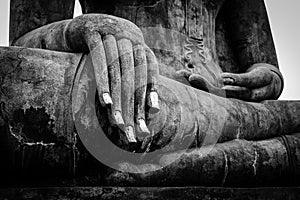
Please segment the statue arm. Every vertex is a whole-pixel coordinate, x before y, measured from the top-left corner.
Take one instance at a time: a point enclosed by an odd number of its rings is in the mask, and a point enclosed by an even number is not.
[[[111,124],[120,127],[124,127],[129,142],[136,142],[136,134],[141,133],[144,135],[150,134],[145,121],[145,103],[156,112],[159,110],[157,91],[158,67],[155,55],[145,43],[142,33],[138,27],[130,21],[110,15],[100,14],[84,14],[73,19],[60,21],[38,28],[20,37],[14,44],[18,46],[69,52],[88,53],[92,58],[98,93],[101,104],[105,107],[111,106],[112,117],[111,118]],[[135,106],[137,109],[136,113],[134,110]]]
[[[283,87],[283,78],[279,70],[277,58],[272,35],[265,5],[263,0],[251,0],[247,1],[241,0],[234,0],[232,1],[228,1],[226,5],[227,13],[227,21],[232,47],[236,55],[241,74],[237,74],[227,73],[223,74],[224,82],[228,89],[235,95],[235,90],[239,91],[240,88],[234,86],[239,86],[250,89],[250,93],[245,100],[255,101],[259,101],[267,99],[277,99],[281,94]]]

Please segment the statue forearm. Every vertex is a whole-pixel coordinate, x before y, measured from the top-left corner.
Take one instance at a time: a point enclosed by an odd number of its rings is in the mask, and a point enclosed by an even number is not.
[[[24,35],[15,41],[12,45],[17,46],[32,48],[36,48],[52,50],[70,52],[72,52],[72,50],[68,45],[68,43],[66,37],[66,33],[68,25],[71,21],[72,20],[65,20],[63,21],[55,22],[51,24],[46,25],[32,31]]]
[[[90,35],[95,32],[100,34],[102,36],[108,35],[110,34],[116,37],[117,40],[124,38],[130,39],[131,43],[143,43],[144,41],[143,35],[140,29],[132,23],[127,20],[120,18],[108,15],[102,14],[86,14],[73,19],[60,21],[56,22],[43,26],[28,33],[16,40],[13,45],[18,46],[35,48],[39,48],[51,50],[71,52],[88,52],[89,50],[88,44],[91,40]]]

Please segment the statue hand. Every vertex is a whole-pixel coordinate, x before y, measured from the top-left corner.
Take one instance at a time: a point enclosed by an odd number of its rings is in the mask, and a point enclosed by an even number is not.
[[[145,137],[150,134],[145,122],[145,102],[149,103],[150,112],[156,112],[159,110],[157,90],[158,70],[158,65],[154,53],[145,45],[142,33],[137,26],[127,20],[108,15],[96,14],[90,14],[77,17],[70,22],[65,33],[67,43],[73,51],[85,52],[90,52],[92,60],[100,103],[104,106],[111,105],[112,115],[112,122],[124,129],[129,142],[136,142],[136,137],[135,132],[140,133],[141,138]]]
[[[223,88],[226,92],[227,97],[240,99],[248,101],[252,101],[256,102],[266,100],[275,99],[279,98],[283,88],[283,79],[279,69],[272,65],[264,63],[258,63],[249,68],[246,73],[239,74],[229,73],[223,73],[222,75],[223,81],[225,86]]]
[[[220,96],[224,96],[225,94],[223,89],[222,91],[222,85],[223,87],[221,75],[222,71],[218,64],[212,61],[209,62],[205,64],[203,64],[194,63],[191,68],[188,68],[177,71],[176,74],[187,79],[191,86],[198,89]]]
[[[176,74],[187,79],[191,86],[198,89],[220,96],[224,96],[224,91],[221,89],[223,85],[221,77],[222,70],[220,66],[214,58],[213,53],[210,49],[206,48],[203,49],[199,47],[199,43],[192,40],[188,39],[189,43],[188,44],[188,48],[192,43],[191,51],[188,51],[183,60],[184,62],[185,68],[176,72]],[[195,44],[197,48],[195,50]]]

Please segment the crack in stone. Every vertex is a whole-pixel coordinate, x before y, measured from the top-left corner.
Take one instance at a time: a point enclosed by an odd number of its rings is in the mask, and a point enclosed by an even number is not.
[[[223,150],[221,150],[224,156],[225,166],[224,172],[224,176],[222,181],[222,185],[220,186],[224,186],[225,183],[228,175],[228,169],[229,171],[228,164],[228,158],[226,152]]]
[[[255,177],[257,173],[257,169],[256,166],[258,158],[258,154],[256,150],[255,151],[255,156],[254,161],[252,166],[254,171],[254,172]]]
[[[76,173],[76,154],[77,146],[76,148],[77,140],[77,135],[78,134],[74,133],[74,142],[72,147],[73,161],[72,172],[74,176]]]
[[[15,134],[14,133],[11,126],[9,124],[9,131],[12,137],[13,136],[20,144],[28,146],[33,146],[37,145],[46,146],[53,146],[56,144],[54,143],[43,143],[42,141],[40,142],[25,142],[23,137],[21,136],[19,136]]]
[[[240,139],[241,129],[241,127],[239,127],[237,131],[236,139]]]

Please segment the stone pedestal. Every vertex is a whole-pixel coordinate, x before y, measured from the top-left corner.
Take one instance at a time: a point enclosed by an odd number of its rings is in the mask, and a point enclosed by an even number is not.
[[[66,188],[22,188],[0,189],[0,199],[13,200],[19,199],[30,200],[34,199],[53,200],[58,200],[62,199],[67,200],[75,200],[79,199],[83,200],[100,199],[106,200],[107,199],[133,199],[137,200],[141,199],[150,200],[162,199],[167,200],[171,199],[174,200],[192,199],[215,200],[293,200],[300,200],[300,187],[288,188],[251,188],[253,189],[245,188],[241,189],[235,188],[190,187],[170,188],[143,188],[139,187],[135,188],[111,187],[68,187]]]

